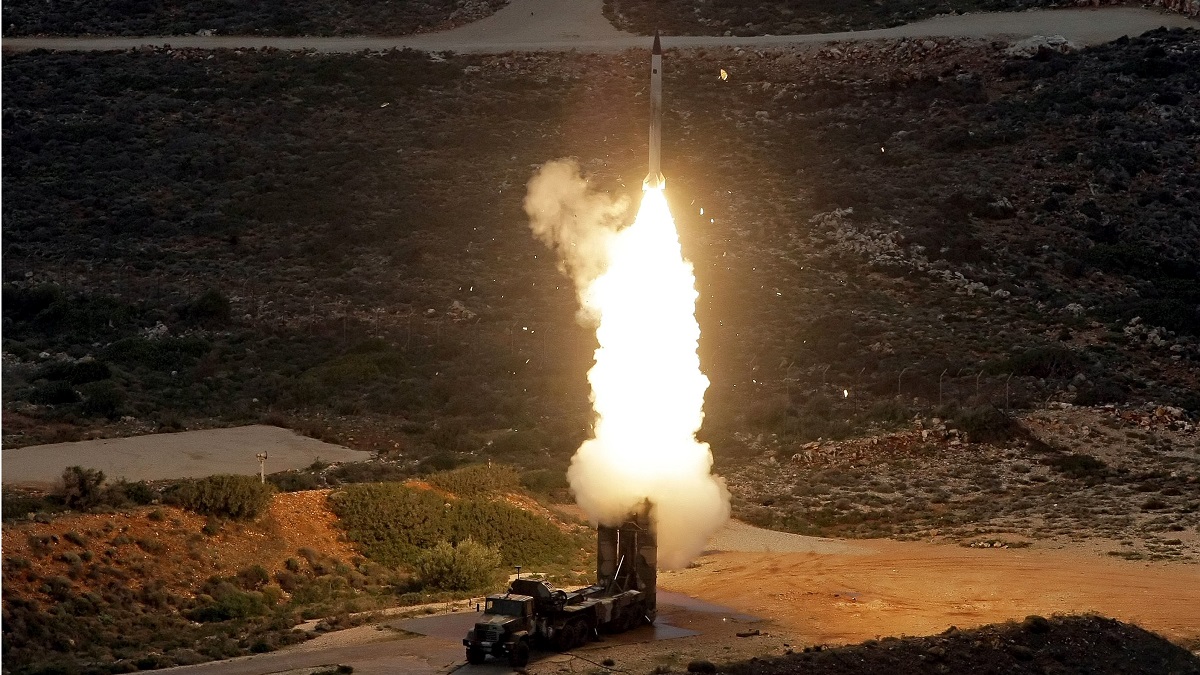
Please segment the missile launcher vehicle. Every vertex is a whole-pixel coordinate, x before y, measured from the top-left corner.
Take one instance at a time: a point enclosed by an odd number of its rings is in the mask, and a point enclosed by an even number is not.
[[[481,664],[489,657],[506,658],[515,669],[525,666],[532,650],[568,650],[582,645],[602,633],[618,633],[653,622],[656,615],[656,569],[657,547],[646,509],[616,527],[599,526],[598,531],[597,577],[595,584],[572,591],[558,589],[541,580],[516,578],[506,593],[487,596],[481,617],[463,640],[468,663]]]

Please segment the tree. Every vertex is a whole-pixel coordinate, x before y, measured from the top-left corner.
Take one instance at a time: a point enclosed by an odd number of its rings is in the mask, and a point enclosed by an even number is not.
[[[423,553],[416,566],[420,578],[425,585],[442,590],[463,591],[478,589],[489,585],[494,578],[496,569],[500,563],[499,549],[475,542],[472,538],[467,538],[455,546],[444,540],[439,542],[431,549]]]

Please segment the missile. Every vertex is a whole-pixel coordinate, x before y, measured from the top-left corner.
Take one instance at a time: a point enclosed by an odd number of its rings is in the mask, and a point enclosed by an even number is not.
[[[649,172],[644,182],[643,189],[662,189],[665,185],[665,179],[661,171],[660,159],[661,155],[662,82],[662,52],[659,35],[656,30],[651,57],[651,82],[650,86],[651,108],[651,114],[649,138]]]

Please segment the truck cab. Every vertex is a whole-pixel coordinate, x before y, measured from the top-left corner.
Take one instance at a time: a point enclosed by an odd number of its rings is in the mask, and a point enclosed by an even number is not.
[[[485,599],[483,615],[462,643],[467,647],[467,660],[473,664],[483,663],[488,653],[496,657],[507,656],[514,667],[522,667],[527,663],[529,652],[529,636],[533,629],[534,609],[534,598],[526,595],[509,593],[489,596]]]

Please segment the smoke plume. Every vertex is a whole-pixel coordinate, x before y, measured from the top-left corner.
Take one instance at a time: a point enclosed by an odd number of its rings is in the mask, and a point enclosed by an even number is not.
[[[581,304],[581,318],[595,325],[599,347],[588,375],[596,417],[593,436],[580,445],[567,475],[578,503],[596,524],[617,525],[646,498],[652,503],[661,568],[683,567],[702,551],[709,537],[729,518],[729,495],[722,478],[711,475],[712,457],[708,445],[695,440],[703,419],[703,397],[709,382],[700,370],[697,348],[700,332],[695,317],[696,290],[692,266],[682,257],[678,236],[662,190],[646,189],[635,221],[627,226],[628,202],[591,191],[575,162],[563,160],[547,163],[531,180],[525,204],[535,235],[559,254],[560,268],[574,281]]]

